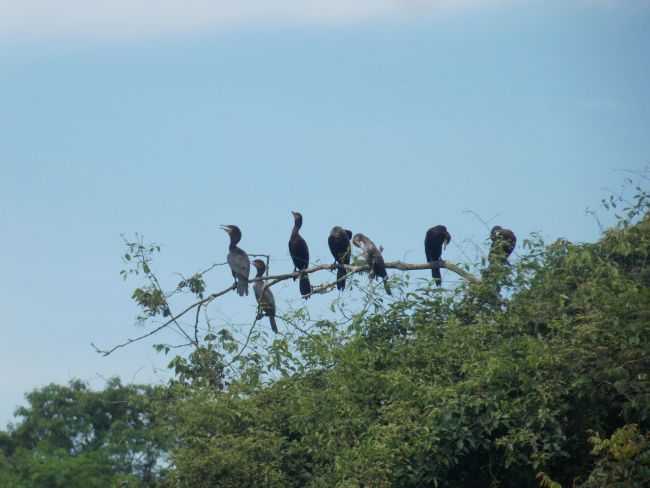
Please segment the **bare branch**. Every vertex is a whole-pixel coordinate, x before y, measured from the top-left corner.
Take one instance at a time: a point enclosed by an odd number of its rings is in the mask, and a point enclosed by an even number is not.
[[[246,339],[244,343],[239,351],[224,368],[228,368],[229,367],[238,359],[239,359],[247,347],[248,345],[254,329],[258,321],[257,316],[250,329]]]
[[[215,299],[220,297],[235,289],[236,285],[234,284],[219,292],[214,293],[203,299],[196,302],[154,329],[145,334],[128,340],[109,349],[100,349],[93,342],[91,345],[97,353],[107,356],[117,350],[156,334],[171,324],[177,324],[177,320],[192,310],[197,308],[195,324],[195,339],[190,341],[198,346],[197,328],[200,309]],[[454,263],[440,260],[429,263],[413,264],[395,261],[385,263],[387,269],[396,269],[402,271],[409,271],[444,268],[457,274],[469,282],[474,283],[479,283],[480,279]],[[249,283],[253,283],[257,281],[267,281],[265,289],[283,281],[299,277],[301,273],[309,274],[325,270],[335,270],[337,265],[329,264],[321,264],[302,271],[253,278]],[[347,273],[341,280],[354,274],[370,270],[367,264],[361,265],[344,265]],[[321,294],[326,293],[335,287],[337,281],[314,287],[312,294]]]
[[[196,311],[195,321],[194,328],[194,335],[196,346],[198,347],[199,340],[198,337],[198,328],[199,316],[202,305],[203,304],[199,304]]]
[[[233,284],[228,288],[219,292],[211,294],[211,295],[189,306],[181,312],[165,322],[158,327],[147,333],[132,339],[130,339],[109,349],[105,350],[99,349],[93,342],[91,345],[97,353],[107,356],[114,352],[116,350],[151,336],[166,328],[171,324],[176,322],[180,318],[190,311],[197,307],[205,305],[215,299],[235,289],[235,285]]]

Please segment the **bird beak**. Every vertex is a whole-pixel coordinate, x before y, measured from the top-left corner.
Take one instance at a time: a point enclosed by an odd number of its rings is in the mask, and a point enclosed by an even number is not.
[[[231,230],[225,225],[219,225],[219,229],[220,228],[225,231],[228,232]]]

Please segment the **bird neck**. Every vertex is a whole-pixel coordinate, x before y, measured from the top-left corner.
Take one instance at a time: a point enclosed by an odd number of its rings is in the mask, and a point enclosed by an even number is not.
[[[292,230],[291,236],[294,237],[298,235],[301,227],[302,223],[299,219],[294,222],[294,226]]]
[[[235,249],[241,238],[241,236],[235,235],[231,235],[230,239],[230,243],[229,248],[231,250]]]

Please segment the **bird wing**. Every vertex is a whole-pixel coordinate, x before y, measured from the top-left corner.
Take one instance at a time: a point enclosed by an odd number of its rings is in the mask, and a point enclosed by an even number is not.
[[[242,249],[236,248],[229,252],[227,260],[229,265],[231,269],[237,276],[248,280],[249,275],[250,271],[250,261],[248,256]]]
[[[347,245],[346,253],[343,259],[344,264],[350,264],[352,251],[350,242],[348,240]]]
[[[254,283],[253,287],[255,295],[257,302],[260,302],[260,299],[263,287],[264,287],[264,283],[260,281],[258,281]]]
[[[336,247],[337,241],[336,236],[335,236],[331,234],[328,237],[328,246],[335,260],[338,260],[336,251]]]
[[[264,307],[267,307],[269,312],[272,312],[273,316],[275,313],[275,304],[274,297],[270,289],[269,290],[268,288],[264,290],[263,298],[262,302]]]
[[[426,233],[424,246],[425,248],[425,253],[427,262],[429,262],[433,260],[432,256],[431,249],[433,245],[431,241],[432,241],[432,231],[430,230]]]
[[[309,265],[309,252],[307,244],[305,240],[299,235],[297,235],[289,241],[289,248],[291,256],[295,266],[299,269],[306,269]]]
[[[378,252],[374,255],[373,264],[373,268],[375,276],[378,276],[386,279],[387,275],[385,264],[382,254]]]

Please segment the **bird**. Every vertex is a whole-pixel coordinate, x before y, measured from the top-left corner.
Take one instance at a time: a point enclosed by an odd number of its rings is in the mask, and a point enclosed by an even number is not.
[[[497,263],[506,264],[509,257],[515,248],[517,239],[512,230],[503,228],[497,225],[492,228],[490,233],[491,245],[488,257],[489,264]]]
[[[356,233],[351,242],[362,250],[362,256],[366,261],[370,269],[369,272],[369,278],[374,280],[377,276],[382,278],[385,290],[388,295],[392,295],[387,279],[387,274],[384,260],[380,249],[368,237],[361,233]]]
[[[276,311],[274,297],[270,289],[265,287],[264,281],[254,281],[253,287],[256,299],[258,303],[258,310],[256,320],[260,320],[263,316],[267,316],[269,319],[271,327],[274,333],[278,333],[278,331],[275,319],[275,313]],[[266,268],[265,262],[259,259],[255,259],[252,264],[257,270],[256,278],[260,278],[264,275]]]
[[[438,225],[433,227],[432,227],[426,232],[424,244],[426,259],[428,263],[439,261],[441,257],[442,251],[448,244],[451,240],[451,236],[444,225]],[[434,267],[431,270],[436,285],[440,287],[442,283],[441,273],[439,267]]]
[[[351,257],[351,247],[350,242],[352,238],[352,232],[339,226],[334,226],[331,230],[328,239],[328,246],[335,260],[335,263],[337,267],[337,280],[336,285],[338,290],[345,290],[346,278],[347,271],[344,265],[349,265]]]
[[[240,296],[248,295],[248,279],[250,271],[250,261],[247,253],[237,246],[241,239],[242,233],[238,226],[234,225],[221,225],[222,229],[229,234],[230,238],[229,251],[227,256],[227,260],[235,280],[234,286]]]
[[[303,298],[308,299],[312,292],[312,288],[307,274],[301,272],[309,267],[309,250],[306,242],[299,232],[302,225],[302,213],[291,211],[294,218],[294,224],[288,244],[290,254],[294,264],[294,271],[300,271],[299,284],[300,292]]]

